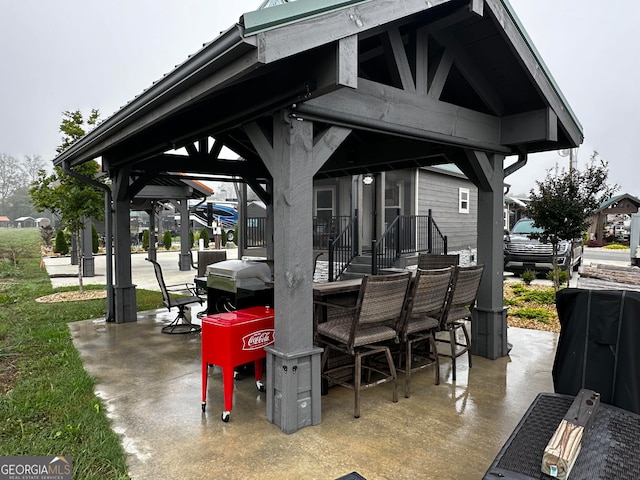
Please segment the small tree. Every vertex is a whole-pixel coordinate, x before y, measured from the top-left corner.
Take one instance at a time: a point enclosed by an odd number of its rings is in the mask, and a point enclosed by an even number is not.
[[[53,226],[49,224],[40,227],[40,236],[43,244],[45,248],[49,249],[52,245],[52,241],[55,232]]]
[[[171,231],[167,230],[165,230],[163,234],[163,243],[164,247],[166,250],[170,250],[172,245],[172,242]]]
[[[90,218],[102,220],[104,213],[104,193],[90,184],[70,176],[59,167],[55,167],[53,174],[49,175],[43,170],[39,171],[37,180],[33,182],[29,191],[33,204],[37,211],[49,210],[59,218],[63,227],[68,229],[75,238],[78,249],[78,258],[83,259],[81,233],[85,226],[85,219]],[[92,110],[91,114],[86,121],[80,111],[71,112],[67,111],[63,113],[63,119],[60,126],[60,131],[64,134],[61,145],[57,148],[57,152],[61,153],[85,134],[85,128],[91,128],[96,124],[99,114],[97,110]],[[94,160],[72,168],[76,173],[84,177],[98,180],[99,166]],[[78,261],[78,272],[79,290],[83,293],[82,268],[82,262]]]
[[[58,229],[56,235],[54,249],[54,253],[58,253],[62,255],[67,255],[69,252],[69,246],[66,240],[63,230]]]
[[[142,246],[143,250],[148,251],[150,244],[150,234],[148,229],[143,230],[142,242]]]
[[[203,239],[205,248],[208,248],[210,240],[208,232],[206,228],[202,228],[200,232],[200,239]]]
[[[93,223],[91,227],[92,229],[92,253],[96,254],[99,250],[99,238],[97,230],[94,224]]]
[[[561,240],[569,240],[580,238],[589,225],[589,217],[593,215],[602,202],[610,198],[618,188],[617,184],[613,186],[607,185],[608,171],[608,163],[598,158],[598,153],[594,152],[589,163],[584,171],[572,170],[566,171],[557,168],[548,172],[545,180],[536,182],[539,192],[531,190],[526,215],[534,221],[535,226],[541,228],[543,232],[531,236],[552,245],[553,259],[553,277],[555,291],[559,289],[557,257],[558,245]]]

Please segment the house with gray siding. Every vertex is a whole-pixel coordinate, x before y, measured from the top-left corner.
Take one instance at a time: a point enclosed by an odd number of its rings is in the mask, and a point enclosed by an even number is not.
[[[457,167],[449,164],[433,167],[422,168],[418,170],[418,192],[416,200],[418,206],[417,215],[426,215],[431,208],[435,222],[443,234],[448,237],[448,251],[457,251],[470,248],[475,249],[477,245],[477,187],[464,176]]]
[[[444,164],[435,166],[402,169],[385,172],[314,180],[314,246],[316,250],[327,250],[331,239],[335,238],[350,227],[354,217],[358,218],[356,247],[358,256],[370,255],[374,241],[379,241],[383,234],[392,226],[397,217],[403,217],[398,227],[404,230],[399,234],[408,245],[403,249],[402,256],[409,257],[416,256],[419,251],[431,250],[431,246],[418,239],[426,238],[428,226],[427,218],[433,221],[442,235],[447,237],[447,251],[475,250],[477,246],[477,187],[453,164]]]

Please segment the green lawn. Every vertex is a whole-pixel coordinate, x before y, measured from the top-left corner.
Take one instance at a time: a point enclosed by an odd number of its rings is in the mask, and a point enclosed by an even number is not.
[[[0,456],[48,455],[70,455],[73,459],[73,479],[127,479],[126,456],[105,414],[102,402],[94,394],[94,381],[85,371],[78,353],[73,344],[67,323],[92,318],[104,318],[106,307],[105,300],[94,300],[51,304],[35,302],[36,298],[56,292],[77,289],[73,287],[53,289],[46,270],[40,266],[41,256],[39,233],[37,229],[4,229],[0,230]],[[160,292],[137,290],[138,310],[148,310],[162,307]],[[86,289],[105,287],[89,285]]]

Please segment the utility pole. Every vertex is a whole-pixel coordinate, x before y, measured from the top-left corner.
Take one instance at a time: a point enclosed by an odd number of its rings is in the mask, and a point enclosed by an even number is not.
[[[568,149],[563,149],[558,151],[558,154],[563,157],[569,157],[569,172],[572,173],[577,166],[577,153],[576,149],[572,148]]]

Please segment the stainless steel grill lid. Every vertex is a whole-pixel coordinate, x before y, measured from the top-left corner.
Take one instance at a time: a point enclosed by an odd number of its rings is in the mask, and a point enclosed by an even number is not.
[[[262,286],[267,282],[271,282],[271,271],[269,267],[266,263],[243,260],[225,260],[227,261],[218,262],[207,266],[206,270],[207,278],[207,286],[211,288],[217,288],[221,290],[232,292],[236,292],[238,288],[242,288]]]

